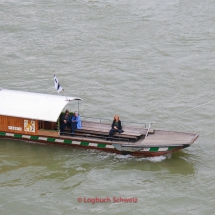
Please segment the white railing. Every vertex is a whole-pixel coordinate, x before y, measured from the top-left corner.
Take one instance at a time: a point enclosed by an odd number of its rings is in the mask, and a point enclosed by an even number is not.
[[[82,119],[88,119],[97,120],[95,121],[101,124],[105,122],[105,121],[109,123],[108,124],[112,125],[110,124],[112,124],[112,120],[103,118],[91,117],[81,116]],[[127,124],[128,125],[137,125],[142,127],[143,125],[145,129],[147,124],[148,123],[145,123],[131,122],[127,121],[121,120],[122,126]],[[107,124],[106,122],[105,124]]]

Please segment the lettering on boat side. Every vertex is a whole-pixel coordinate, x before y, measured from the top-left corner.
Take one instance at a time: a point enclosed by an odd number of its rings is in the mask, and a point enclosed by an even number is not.
[[[35,132],[35,121],[34,120],[30,120],[30,123],[29,120],[24,120],[24,131],[29,132]]]
[[[8,126],[8,129],[11,130],[22,131],[22,128],[20,127]]]

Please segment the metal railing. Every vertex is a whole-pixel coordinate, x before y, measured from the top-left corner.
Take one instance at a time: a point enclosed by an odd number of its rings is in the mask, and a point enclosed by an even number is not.
[[[111,124],[113,120],[109,119],[95,117],[91,117],[81,116],[82,119],[92,119],[97,120],[97,123],[98,121],[101,125],[103,122],[104,121],[108,121],[110,125],[111,125]],[[147,127],[146,124],[148,123],[143,123],[133,122],[121,120],[121,122],[122,126],[127,124],[132,125],[130,124],[136,125],[140,125],[138,126],[143,125],[145,129]]]

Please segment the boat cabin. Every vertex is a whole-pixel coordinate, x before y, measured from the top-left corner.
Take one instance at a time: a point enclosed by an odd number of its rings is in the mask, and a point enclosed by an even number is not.
[[[3,89],[0,89],[0,99],[1,103],[0,108],[0,131],[5,132],[12,132],[17,134],[36,135],[55,136],[59,136],[58,127],[58,120],[61,113],[65,106],[70,102],[74,101],[74,100],[78,101],[82,100],[81,98],[61,96],[29,92],[16,91]]]

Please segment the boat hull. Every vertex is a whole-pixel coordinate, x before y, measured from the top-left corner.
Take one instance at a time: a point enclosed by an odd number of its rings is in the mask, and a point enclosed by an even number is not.
[[[114,148],[114,146],[110,143],[105,143],[89,141],[77,141],[77,140],[65,137],[58,138],[54,137],[40,136],[31,135],[17,134],[12,133],[0,132],[0,138],[3,138],[26,141],[29,142],[42,143],[54,145],[58,145],[72,147],[77,147],[87,149],[93,149],[100,150],[111,153],[121,154],[125,155],[129,154],[133,156],[144,157],[153,157],[158,156],[167,155],[187,147],[191,145],[180,146],[152,147],[143,148],[139,151],[133,152],[120,151]]]

